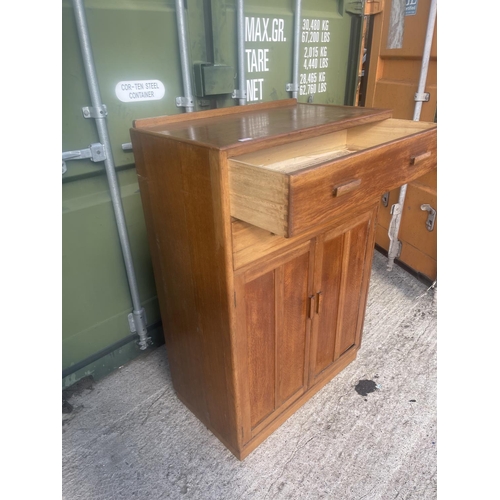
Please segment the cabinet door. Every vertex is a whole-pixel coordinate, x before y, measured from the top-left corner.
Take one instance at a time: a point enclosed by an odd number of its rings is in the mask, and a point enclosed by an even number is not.
[[[312,261],[314,254],[310,241],[279,257],[237,276],[236,285],[237,330],[242,398],[243,440],[247,441],[259,432],[306,390],[308,370],[310,319],[310,302],[312,295]]]
[[[369,213],[344,227],[332,230],[318,237],[316,251],[315,284],[314,288],[315,294],[311,347],[311,361],[309,377],[309,386],[328,376],[336,363],[347,351],[359,348],[373,251],[373,237],[374,217]]]

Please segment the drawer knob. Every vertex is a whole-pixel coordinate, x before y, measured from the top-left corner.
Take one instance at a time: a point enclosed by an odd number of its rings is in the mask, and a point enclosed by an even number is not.
[[[354,179],[338,185],[333,188],[333,195],[334,197],[338,197],[348,193],[360,186],[361,182],[361,179]]]
[[[410,163],[411,165],[415,165],[425,160],[431,156],[431,152],[430,151],[416,156],[412,156],[410,159]]]

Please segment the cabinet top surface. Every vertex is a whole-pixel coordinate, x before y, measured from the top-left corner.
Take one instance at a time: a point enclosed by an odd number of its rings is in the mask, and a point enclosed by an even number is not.
[[[135,128],[158,135],[166,135],[181,141],[201,144],[216,149],[240,148],[245,144],[253,143],[271,139],[288,138],[292,140],[309,135],[317,135],[343,129],[362,124],[389,118],[393,113],[389,110],[346,106],[299,104],[293,98],[280,101],[212,110],[140,120],[134,123]]]

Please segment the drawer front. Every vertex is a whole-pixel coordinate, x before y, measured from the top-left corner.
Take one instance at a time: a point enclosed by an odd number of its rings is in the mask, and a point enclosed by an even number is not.
[[[436,149],[436,130],[434,129],[372,148],[364,151],[295,173],[290,175],[288,210],[288,237],[300,234],[317,224],[333,219],[341,213],[371,205],[385,192],[394,189],[419,177],[435,168],[437,160]]]

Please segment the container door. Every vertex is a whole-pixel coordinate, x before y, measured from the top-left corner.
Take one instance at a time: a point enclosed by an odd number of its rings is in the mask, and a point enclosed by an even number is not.
[[[414,96],[417,91],[430,6],[430,0],[407,0],[404,15],[399,21],[400,31],[396,30],[397,24],[389,24],[393,1],[387,0],[381,13],[371,16],[369,57],[366,80],[361,88],[366,88],[363,105],[369,107],[392,108],[394,118],[413,119],[415,103]],[[429,213],[421,210],[421,205],[429,205],[437,212],[437,171],[408,184],[407,198],[403,211],[399,236],[402,246],[399,260],[425,279],[433,281],[437,278],[437,224],[429,231],[426,225]],[[437,24],[433,38],[425,91],[429,93],[429,102],[423,102],[420,121],[435,122],[437,110]],[[390,212],[392,204],[397,203],[399,193],[399,188],[385,195],[380,206],[376,243],[381,249],[387,251],[389,247],[388,229],[391,218]]]
[[[85,1],[85,8],[102,101],[108,112],[107,121],[114,161],[116,166],[139,289],[149,325],[158,325],[160,318],[142,208],[132,152],[123,150],[121,145],[130,142],[129,130],[135,118],[177,113],[181,111],[175,105],[175,97],[182,94],[174,1],[132,0],[125,3],[108,0]],[[63,293],[63,361],[63,371],[131,335],[127,315],[132,311],[131,300],[103,163],[80,160],[66,162],[67,170],[62,179]],[[71,2],[64,0],[62,6],[62,151],[82,150],[99,141],[94,120],[83,118],[82,107],[91,106]],[[63,379],[63,386],[69,385],[85,374],[99,375],[103,370],[116,368],[140,352],[133,342],[121,349],[121,355],[111,355]]]

